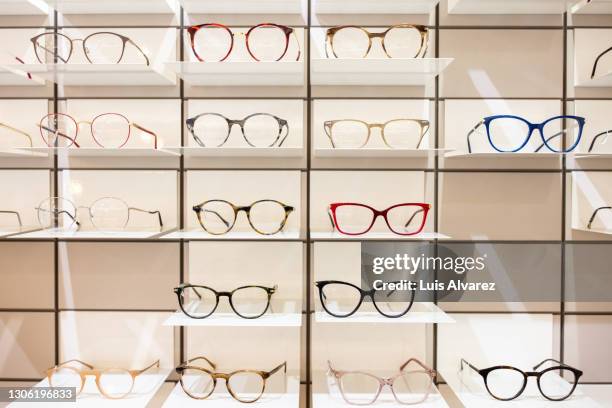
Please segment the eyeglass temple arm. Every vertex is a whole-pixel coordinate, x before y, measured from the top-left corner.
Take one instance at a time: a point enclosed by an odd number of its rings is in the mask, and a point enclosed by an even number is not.
[[[203,356],[199,356],[194,358],[193,358],[184,362],[184,363],[179,366],[182,367],[183,367],[195,361],[202,360],[206,361],[209,365],[211,367],[214,369],[216,369],[216,364],[215,364],[210,360],[207,358]]]
[[[467,141],[468,153],[472,153],[472,151],[470,139],[471,135],[476,132],[477,129],[484,124],[484,120],[480,120],[477,125],[468,132],[467,137]]]
[[[545,143],[543,143],[533,152],[538,152],[550,141],[554,138],[562,135],[567,134],[569,129],[564,129],[554,134],[546,139],[545,138]]]
[[[226,227],[230,227],[230,223],[222,216],[217,211],[205,209],[199,207],[198,206],[199,210],[216,215]]]
[[[331,121],[325,121],[324,124],[324,128],[325,132],[328,137],[333,148],[335,148],[336,147],[332,137],[332,130],[333,122]]]
[[[418,359],[414,358],[411,358],[405,362],[400,368],[400,371],[402,371],[412,362],[416,363],[417,364],[430,373],[434,375],[435,375],[435,370],[432,369],[427,366]]]
[[[34,40],[33,42],[35,47],[41,48],[43,50],[51,54],[52,54],[60,60],[65,63],[69,62],[68,61],[67,59],[62,58],[59,54],[55,52],[55,50],[48,49],[47,47],[41,45],[38,41]]]
[[[128,212],[131,211],[135,211],[149,214],[153,215],[155,214],[158,216],[158,220],[160,225],[160,228],[163,228],[163,223],[161,213],[159,210],[155,210],[151,211],[138,208],[134,207],[128,207]]]
[[[130,123],[130,126],[132,126],[152,136],[154,140],[154,148],[157,149],[158,145],[158,138],[156,134],[154,132],[147,129],[141,126],[136,123]]]
[[[590,218],[587,225],[587,229],[591,229],[592,225],[593,222],[598,212],[601,210],[607,209],[608,210],[612,210],[612,207],[610,206],[603,206],[596,209],[595,209]]]
[[[283,128],[287,129],[286,130],[286,132],[284,136],[280,141],[278,145],[280,147],[281,147],[287,138],[289,134],[289,126],[288,122],[283,120],[281,123],[281,128],[279,132],[279,138],[282,134]]]
[[[14,214],[17,218],[19,226],[20,227],[22,227],[23,226],[22,221],[20,215],[17,211],[5,210],[0,210],[0,213],[5,214]]]
[[[336,231],[336,227],[334,222],[332,214],[331,207],[328,206],[327,211],[327,212],[332,229],[332,233],[334,231]]]
[[[591,153],[593,149],[598,138],[599,138],[602,136],[606,135],[606,136],[612,133],[612,130],[606,130],[594,136],[593,140],[592,140],[588,150],[588,153]]]
[[[59,131],[60,130],[55,130],[55,131],[45,126],[40,124],[36,124],[38,127],[56,135],[57,136],[61,136],[69,140],[78,148],[80,148],[80,146],[76,141],[76,140]]]
[[[20,134],[28,139],[30,147],[34,146],[33,145],[31,136],[27,133],[9,125],[2,123],[0,123],[0,127],[2,127],[12,131]]]
[[[90,369],[94,369],[94,366],[77,359],[72,359],[60,363],[56,366],[51,368],[60,367],[66,365],[70,363],[76,362]]]
[[[416,149],[419,149],[421,144],[424,137],[428,132],[430,128],[430,124],[427,120],[427,122],[422,122],[423,126],[423,130],[421,133],[419,140],[417,144]]]
[[[407,228],[413,220],[416,215],[425,211],[424,210],[423,208],[416,210],[409,219],[406,223],[404,227]]]
[[[595,59],[590,78],[593,79],[595,76],[597,68],[598,63],[601,58],[606,54],[611,51],[612,51],[612,47],[609,48],[598,55],[596,59]]]
[[[298,53],[297,51],[297,56],[295,61],[299,61],[299,60],[301,56],[301,48],[299,40],[295,29],[292,29],[292,34],[296,41],[297,47]]]
[[[540,367],[546,363],[550,362],[555,363],[562,366],[569,367],[569,365],[563,363],[555,359],[550,358],[544,360],[532,368],[535,370],[536,370]]]
[[[62,213],[66,215],[74,221],[79,228],[80,228],[81,225],[75,216],[74,216],[69,212],[65,210],[59,210],[55,209],[52,211],[40,208],[41,207],[37,207],[34,209],[41,211],[52,212],[56,214],[57,215],[62,214]],[[84,208],[89,208],[87,207],[86,207]]]
[[[476,372],[480,372],[480,369],[479,369],[470,363],[466,360],[462,358],[461,357],[460,365],[461,363],[460,370],[461,371],[463,371],[464,367],[464,365],[466,365]]]
[[[148,57],[141,48],[141,47],[137,45],[134,41],[128,38],[127,37],[127,42],[133,45],[143,56],[145,59],[147,67],[148,66],[150,65],[150,62]]]
[[[282,369],[284,369],[284,373],[288,372],[287,371],[287,365],[286,361],[285,361],[270,371],[266,373],[266,378],[270,377],[271,376],[277,372]]]
[[[137,374],[140,374],[154,367],[159,368],[160,366],[160,361],[159,359],[157,360],[148,366],[142,369],[133,371]]]

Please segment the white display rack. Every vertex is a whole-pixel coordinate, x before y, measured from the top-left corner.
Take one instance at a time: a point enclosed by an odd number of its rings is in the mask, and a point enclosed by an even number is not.
[[[33,76],[54,82],[61,86],[171,86],[176,84],[176,76],[170,71],[143,64],[17,64],[9,66],[5,65],[5,69],[27,72]]]
[[[452,62],[454,58],[425,58],[403,59],[342,59],[321,58],[311,60],[311,84],[316,85],[369,85],[398,86],[424,86],[447,68]]]
[[[596,229],[590,229],[583,227],[573,227],[572,230],[577,231],[584,233],[586,233],[598,235],[603,235],[607,236],[612,235],[612,230]]]
[[[569,399],[562,401],[556,401],[553,403],[545,398],[541,395],[533,378],[529,380],[526,388],[520,397],[511,401],[500,401],[493,398],[486,390],[482,377],[473,371],[466,368],[462,373],[457,370],[440,370],[440,374],[459,400],[465,407],[476,408],[550,408],[552,404],[556,407],[563,408],[602,408],[604,407],[582,393],[579,385]],[[558,381],[567,381],[558,376]]]
[[[597,160],[612,159],[612,153],[577,153],[573,156],[575,160]]]
[[[83,389],[77,398],[75,402],[60,403],[56,402],[41,402],[31,403],[23,402],[10,404],[7,406],[12,408],[27,407],[39,407],[44,408],[48,407],[89,408],[146,408],[164,382],[172,370],[160,368],[157,372],[153,369],[143,373],[136,378],[132,392],[124,398],[118,399],[111,399],[103,397],[98,390],[93,376],[88,376]],[[47,387],[49,382],[45,379],[34,386],[37,387]]]
[[[34,231],[40,229],[40,227],[34,226],[22,226],[20,227],[0,227],[0,238],[4,238],[12,236],[12,235],[26,233]]]
[[[581,87],[612,87],[612,71],[604,74],[599,74],[593,78],[588,78],[582,81],[577,82],[574,86]]]
[[[438,155],[442,155],[452,150],[450,149],[405,149],[383,148],[315,148],[313,156],[329,158],[404,158],[425,159],[432,158]]]
[[[318,323],[337,323],[335,324],[352,323],[399,324],[411,324],[415,323],[419,324],[428,323],[453,323],[456,321],[432,302],[415,302],[407,313],[403,316],[399,318],[389,318],[382,315],[376,311],[368,312],[357,311],[354,315],[344,318],[338,318],[330,315],[323,310],[315,312],[315,321]]]
[[[222,62],[172,62],[165,64],[169,69],[184,80],[188,84],[196,86],[301,86],[305,83],[304,61],[277,61],[273,62],[255,61],[224,61]]]
[[[434,9],[440,0],[413,0],[409,1],[397,0],[352,0],[348,2],[344,0],[315,0],[313,9],[316,14],[390,14],[394,15],[401,14],[430,14]]]
[[[302,327],[302,316],[300,312],[291,312],[285,313],[281,312],[267,313],[260,317],[255,319],[248,319],[242,318],[234,313],[215,313],[207,318],[199,319],[192,318],[186,315],[181,311],[177,311],[170,316],[163,324],[166,326],[196,326],[219,327]],[[286,302],[294,305],[296,302]]]
[[[559,160],[564,153],[546,152],[535,153],[531,152],[527,153],[515,152],[516,153],[508,152],[480,152],[470,153],[459,151],[445,153],[444,157],[447,159],[459,158],[464,159],[493,159],[510,160],[517,159],[540,160],[548,160],[555,159]]]
[[[77,239],[90,239],[103,240],[107,239],[111,240],[122,239],[147,239],[155,237],[155,236],[163,233],[158,230],[156,231],[133,231],[129,230],[121,231],[99,231],[97,230],[81,231],[54,229],[43,229],[35,231],[22,233],[8,237],[14,239]]]
[[[208,408],[244,408],[245,404],[234,399],[226,390],[223,384],[219,384],[211,396],[204,401],[189,397],[183,390],[178,382],[162,406],[164,408],[200,408],[204,405]],[[278,393],[273,390],[264,393],[262,397],[253,404],[247,404],[260,408],[298,408],[300,401],[299,395],[300,389],[299,377],[288,375],[286,379],[286,387],[284,393]],[[274,375],[282,375],[280,372]]]
[[[17,0],[2,0],[0,3],[0,15],[47,15],[50,11],[48,7],[41,1]]]
[[[170,149],[136,148],[96,148],[82,147],[78,148],[74,147],[66,148],[39,147],[27,148],[22,150],[30,151],[33,154],[39,154],[45,156],[52,156],[56,151],[59,158],[69,158],[86,157],[90,158],[99,157],[105,158],[112,157],[177,157],[181,154]]]
[[[23,64],[2,64],[0,67],[0,86],[42,86],[45,84],[44,80],[34,75],[29,78],[26,71],[23,70]]]
[[[576,4],[572,6],[571,11],[575,14],[612,14],[612,0],[580,0]]]
[[[44,158],[48,157],[48,154],[44,152],[36,151],[30,148],[13,148],[11,149],[0,149],[0,158]]]
[[[267,148],[253,147],[233,147],[229,148],[223,147],[173,147],[166,149],[181,154],[188,158],[207,157],[236,157],[245,158],[249,157],[266,158],[301,157],[306,153],[303,147],[271,147]]]
[[[394,241],[398,240],[413,241],[444,240],[452,238],[444,234],[429,232],[423,232],[415,235],[407,236],[398,235],[391,232],[369,232],[365,234],[353,236],[342,234],[337,231],[330,232],[320,231],[313,231],[310,238],[314,241],[327,241],[331,240],[336,241],[371,241],[378,240],[387,241],[391,240]]]
[[[231,231],[226,234],[218,235],[209,234],[200,227],[179,231],[171,232],[160,237],[160,239],[168,239],[199,240],[263,240],[300,240],[300,233],[297,231],[280,232],[273,235],[263,235],[259,234],[254,231],[237,232]]]
[[[264,14],[262,15],[277,14],[289,15],[294,14],[304,14],[306,11],[306,2],[303,0],[263,0],[255,2],[251,0],[234,0],[230,1],[208,0],[179,0],[179,2],[188,14]]]
[[[568,10],[576,0],[448,0],[448,13],[451,14],[545,14],[561,14]]]
[[[174,14],[179,8],[172,6],[175,4],[174,0],[106,0],[102,1],[80,0],[38,0],[45,3],[50,7],[64,14],[142,14],[145,9],[147,14]]]

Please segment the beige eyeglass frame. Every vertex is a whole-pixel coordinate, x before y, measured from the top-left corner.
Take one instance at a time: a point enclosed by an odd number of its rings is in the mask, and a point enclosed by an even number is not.
[[[26,132],[6,124],[0,122],[0,127],[7,129],[13,132],[21,135],[27,138],[29,143],[29,148],[33,147],[32,139],[30,135]]]
[[[390,26],[385,31],[373,33],[361,26],[355,25],[346,25],[331,27],[326,30],[326,37],[325,52],[326,58],[329,58],[328,47],[335,58],[339,58],[334,49],[334,37],[340,30],[348,28],[353,28],[361,30],[367,35],[369,43],[367,49],[362,57],[363,58],[367,57],[372,47],[372,38],[381,38],[382,47],[385,54],[388,58],[393,58],[387,51],[384,40],[387,33],[393,29],[400,28],[412,28],[419,31],[421,38],[421,43],[419,49],[413,58],[421,58],[425,56],[428,46],[428,40],[429,36],[427,27],[423,25],[409,24],[399,24]]]
[[[357,148],[364,148],[369,142],[373,128],[379,128],[381,133],[381,137],[386,146],[392,149],[396,148],[389,144],[385,136],[385,128],[387,124],[398,121],[408,121],[417,123],[421,129],[417,145],[416,145],[415,149],[419,148],[424,137],[430,129],[430,122],[426,120],[407,118],[397,118],[399,119],[394,119],[381,123],[368,123],[362,120],[356,119],[345,119],[325,121],[324,124],[324,130],[328,137],[333,148],[337,148],[337,147],[333,139],[333,128],[337,123],[344,122],[357,122],[365,125],[368,129],[368,134],[364,143]]]

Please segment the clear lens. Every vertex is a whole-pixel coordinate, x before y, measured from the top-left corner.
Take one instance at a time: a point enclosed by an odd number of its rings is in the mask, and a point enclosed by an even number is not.
[[[356,120],[341,120],[334,123],[331,128],[331,137],[336,148],[359,148],[365,145],[368,141],[369,129],[367,124]]]
[[[576,119],[570,118],[559,118],[547,121],[543,127],[543,135],[546,141],[546,145],[541,151],[546,151],[549,149],[555,152],[568,152],[574,149],[579,140],[580,130],[580,124]],[[538,140],[538,145],[541,143]]]
[[[383,315],[390,317],[397,317],[402,316],[408,312],[412,305],[411,300],[413,293],[410,291],[402,291],[376,290],[373,296],[376,307]]]
[[[266,310],[268,306],[268,294],[265,289],[257,287],[248,287],[235,290],[232,294],[231,302],[236,312],[241,316],[249,318],[258,317],[262,315]]]
[[[351,314],[359,307],[361,300],[361,292],[353,286],[341,283],[330,283],[323,286],[321,296],[323,304],[326,310],[332,314],[338,316],[346,316]]]
[[[529,126],[525,121],[514,118],[497,118],[492,120],[489,125],[490,140],[494,147],[503,152],[510,152],[515,151],[520,148],[525,143],[529,136]]]
[[[365,58],[370,46],[370,41],[367,32],[359,28],[353,27],[346,27],[337,31],[334,35],[332,39],[331,47],[336,57],[341,58]]]
[[[278,232],[282,229],[285,218],[285,211],[283,205],[275,201],[265,200],[256,203],[252,205],[249,215],[249,219],[254,229],[263,234],[273,234]]]
[[[128,119],[122,115],[114,113],[106,113],[95,118],[91,125],[92,135],[94,139],[101,147],[110,148],[118,148],[124,145],[128,140],[130,132],[130,124]]]
[[[54,63],[54,50],[55,34],[50,33],[42,35],[35,40],[34,47],[35,53],[40,63]],[[58,33],[57,36],[57,54],[59,63],[64,63],[68,61],[72,50],[72,41],[67,37]]]
[[[182,374],[180,380],[184,391],[194,398],[200,398],[200,399],[208,397],[214,390],[215,385],[213,377],[205,371],[194,369],[185,369]]]
[[[105,197],[99,199],[93,203],[90,209],[91,221],[96,228],[100,230],[123,230],[128,223],[129,215],[128,205],[122,199],[111,197]]]
[[[54,370],[50,377],[50,387],[75,387],[78,393],[80,391],[82,384],[80,375],[77,370],[67,367],[62,367]]]
[[[418,233],[423,225],[425,218],[425,211],[422,207],[413,205],[400,205],[389,210],[387,214],[387,221],[391,230],[396,234],[407,235]]]
[[[500,368],[494,370],[489,373],[486,380],[486,384],[489,391],[496,398],[504,400],[509,400],[518,396],[522,390],[525,384],[525,378],[523,374],[517,370],[508,368]]]
[[[211,25],[209,26],[205,26],[196,31],[194,38],[194,47],[199,58],[206,62],[216,62],[224,60],[232,48],[233,37],[230,31],[224,27]]]
[[[346,373],[339,379],[339,384],[344,398],[348,403],[358,405],[368,405],[372,403],[376,400],[380,387],[380,383],[377,377],[364,373]]]
[[[386,143],[392,148],[409,149],[417,149],[421,136],[422,128],[418,121],[398,119],[400,120],[394,120],[387,122],[383,130]]]
[[[238,400],[242,402],[248,403],[256,401],[262,394],[264,390],[264,379],[259,374],[252,372],[243,371],[232,374],[228,381],[227,385]]]
[[[393,58],[414,58],[418,56],[421,49],[421,43],[422,39],[421,34],[418,29],[411,27],[396,27],[389,30],[385,36],[383,44],[388,55]]]
[[[124,41],[120,36],[110,33],[96,33],[86,38],[83,44],[85,51],[85,53],[90,62],[96,64],[114,64],[119,63],[123,55],[124,49]]]
[[[336,227],[340,232],[348,234],[362,234],[367,232],[373,221],[374,214],[370,208],[358,205],[342,205],[335,208],[335,220],[337,224]]]
[[[249,117],[244,124],[244,131],[245,137],[252,146],[259,147],[271,147],[278,139],[281,130],[280,125],[276,118],[271,115],[265,114],[257,114]]]
[[[270,25],[264,25],[253,28],[249,33],[247,39],[248,43],[248,48],[253,57],[260,61],[276,61],[281,59],[286,51],[288,43],[286,34],[281,28]]]
[[[67,115],[58,113],[59,114],[50,114],[42,118],[39,124],[40,133],[47,146],[52,147],[69,147],[73,145],[78,133],[78,126],[75,120],[71,117]]]
[[[180,300],[182,310],[189,316],[193,318],[203,318],[208,316],[215,311],[217,303],[216,293],[207,288],[199,286],[187,286],[182,290]]]
[[[416,404],[425,401],[432,389],[432,379],[428,372],[416,370],[406,370],[401,373],[401,375],[395,378],[393,385],[393,391],[398,401],[404,404]]]
[[[51,228],[68,229],[74,227],[76,224],[76,206],[69,200],[59,197],[52,197],[42,201],[37,208],[37,215],[40,225],[44,228]]]
[[[213,234],[223,234],[228,232],[232,227],[235,221],[235,215],[233,207],[228,202],[217,200],[213,200],[204,204],[199,214],[200,220],[207,231]]]
[[[194,132],[202,141],[206,147],[220,147],[225,143],[229,135],[230,129],[227,119],[220,115],[216,114],[204,114],[197,118],[194,124]]]
[[[132,377],[128,371],[123,369],[109,369],[102,372],[99,379],[99,385],[102,392],[105,396],[112,398],[122,398],[129,394],[132,389],[134,383]]]
[[[572,371],[559,368],[555,368],[544,372],[539,379],[539,383],[541,391],[548,398],[555,400],[562,400],[568,397],[573,391],[574,385],[576,381],[575,375]]]

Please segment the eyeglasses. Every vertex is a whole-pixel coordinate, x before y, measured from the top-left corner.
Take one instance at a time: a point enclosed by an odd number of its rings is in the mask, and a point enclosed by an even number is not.
[[[269,377],[282,369],[286,374],[286,361],[269,371],[251,370],[240,370],[227,373],[216,372],[216,365],[205,357],[196,357],[185,362],[176,368],[181,386],[185,393],[190,397],[196,399],[206,399],[212,394],[216,386],[218,378],[225,380],[227,389],[231,396],[239,402],[248,403],[252,403],[260,399],[265,391],[266,383]],[[191,364],[199,360],[207,367],[196,364]]]
[[[72,39],[64,34],[53,32],[40,34],[30,39],[33,45],[36,56],[40,63],[45,63],[54,61],[55,57],[64,63],[68,62],[73,54],[74,47],[74,43],[80,42],[85,56],[88,62],[94,64],[106,64],[104,63],[116,64],[120,63],[124,55],[126,46],[128,43],[135,47],[144,58],[147,66],[151,64],[145,53],[136,43],[126,36],[112,32],[95,32],[82,39]]]
[[[596,208],[589,219],[587,226],[587,229],[592,229],[592,225],[598,213],[602,210],[612,210],[612,206],[601,206],[603,207]]]
[[[301,53],[295,29],[283,25],[264,23],[250,27],[246,34],[238,33],[244,35],[248,53],[255,61],[280,61],[286,54],[289,47],[289,39],[292,34],[298,44],[298,52],[295,60],[298,61]],[[210,23],[190,26],[187,30],[190,36],[192,50],[200,62],[218,62],[225,61],[232,52],[236,34],[228,27],[221,24]]]
[[[610,47],[598,55],[594,62],[591,73],[591,79],[594,79],[596,75],[597,71],[597,66],[601,58],[607,54],[612,51],[612,47]]]
[[[411,308],[414,302],[415,291],[410,290],[408,294],[395,290],[374,290],[376,289],[365,290],[348,282],[333,280],[327,280],[325,281],[317,281],[315,284],[319,291],[319,297],[324,310],[329,314],[335,317],[342,318],[349,317],[358,311],[365,298],[369,297],[377,311],[384,316],[390,318],[398,318],[404,316]]]
[[[423,230],[426,220],[428,212],[432,206],[425,203],[403,203],[394,205],[382,211],[377,210],[367,205],[359,203],[333,203],[329,205],[328,213],[332,227],[341,233],[347,235],[362,235],[370,231],[378,217],[383,217],[389,229],[396,234],[406,236],[418,234]]]
[[[284,227],[290,214],[295,208],[278,201],[266,199],[253,202],[248,206],[237,206],[227,201],[215,199],[206,201],[193,207],[193,211],[196,213],[198,220],[203,229],[209,233],[215,235],[222,235],[228,233],[235,225],[238,213],[243,210],[246,214],[250,227],[261,235],[272,235],[281,231]]]
[[[102,197],[93,202],[90,207],[80,206],[78,208],[86,209],[89,217],[94,227],[99,230],[122,230],[126,228],[129,222],[131,212],[134,211],[153,215],[157,215],[160,229],[164,227],[160,211],[157,210],[151,211],[129,206],[124,200],[116,197]],[[51,197],[42,201],[36,209],[39,223],[45,228],[53,227],[70,228],[76,225],[77,229],[81,227],[80,223],[77,219],[77,206],[71,201],[61,197]]]
[[[391,26],[381,32],[372,33],[360,26],[350,25],[338,26],[327,29],[326,34],[326,47],[325,49],[326,57],[329,58],[329,48],[335,58],[363,58],[367,57],[371,50],[373,38],[381,38],[382,46],[384,52],[388,58],[416,58],[423,57],[427,51],[428,31],[427,27],[421,25],[403,24]]]
[[[381,137],[386,146],[390,148],[414,148],[418,149],[424,136],[429,129],[430,124],[428,120],[408,119],[396,119],[381,123],[369,123],[355,119],[345,119],[341,120],[324,121],[324,127],[325,131],[330,140],[333,148],[362,148],[368,143],[373,128],[379,128]]]
[[[70,147],[74,145],[78,148],[82,147],[77,142],[77,138],[80,125],[85,124],[89,125],[89,128],[94,141],[97,145],[103,148],[120,148],[127,144],[130,137],[132,126],[152,137],[154,148],[157,149],[157,135],[153,132],[135,123],[131,122],[123,115],[116,113],[106,113],[98,115],[91,121],[83,121],[77,122],[74,118],[69,115],[61,113],[54,113],[43,117],[38,125],[41,136],[46,145],[50,147]]]
[[[133,389],[136,378],[146,371],[154,367],[159,367],[159,359],[155,362],[147,367],[140,370],[131,370],[119,368],[103,369],[95,369],[93,365],[75,359],[67,361],[47,370],[46,374],[50,387],[75,387],[78,395],[82,390],[87,376],[95,376],[95,382],[100,393],[105,397],[111,399],[120,399],[126,397]],[[85,368],[79,369],[68,364],[77,363]]]
[[[232,129],[234,125],[238,125],[247,144],[252,147],[271,147],[278,143],[278,147],[282,146],[289,133],[289,126],[287,121],[271,114],[263,113],[256,113],[248,116],[241,120],[230,119],[218,113],[205,113],[186,120],[186,124],[195,141],[202,147],[221,147],[228,141]],[[283,137],[283,130],[285,133]]]
[[[603,142],[600,144],[605,144],[607,141],[608,137],[612,131],[612,130],[608,130],[601,132],[594,136],[589,147],[588,152],[589,153],[591,153],[595,147],[595,145],[598,139],[603,138]]]
[[[0,214],[4,214],[13,215],[17,218],[17,220],[19,227],[21,227],[23,226],[21,218],[19,212],[15,211],[7,210],[0,210]]]
[[[468,152],[472,154],[472,148],[470,138],[481,126],[485,126],[489,143],[497,152],[518,152],[526,146],[535,130],[539,132],[543,143],[534,151],[539,152],[544,146],[553,152],[564,153],[570,152],[576,148],[580,141],[586,120],[582,117],[565,115],[552,117],[541,123],[532,123],[521,117],[510,115],[498,115],[483,118],[467,135]]]
[[[26,132],[11,126],[7,124],[1,123],[0,122],[0,127],[8,130],[15,135],[20,137],[20,139],[24,139],[23,138],[27,139],[28,143],[27,147],[32,147],[33,145],[31,136]],[[14,146],[17,147],[19,146]]]
[[[336,382],[343,398],[349,405],[369,405],[374,404],[385,386],[389,386],[395,400],[400,404],[407,405],[423,403],[434,389],[433,384],[437,373],[415,358],[411,358],[400,366],[399,372],[392,377],[384,378],[367,372],[357,371],[343,371],[334,369],[328,360],[328,373]],[[419,366],[412,369],[411,365]]]
[[[534,371],[526,372],[511,366],[496,366],[483,369],[479,369],[465,360],[461,358],[461,370],[463,370],[465,365],[475,371],[482,376],[487,390],[491,396],[498,400],[505,401],[509,401],[515,399],[521,395],[526,388],[528,377],[536,377],[539,390],[542,395],[547,399],[553,401],[561,401],[567,399],[574,391],[583,372],[570,366],[553,359],[547,359],[532,368],[536,370],[546,363],[550,362],[556,364],[539,372]]]
[[[277,291],[277,285],[271,288],[262,286],[258,286],[252,285],[239,287],[229,292],[219,292],[207,286],[193,285],[188,283],[179,285],[174,291],[176,293],[181,310],[188,316],[192,318],[199,319],[207,318],[213,314],[218,306],[220,297],[227,297],[232,310],[239,316],[246,319],[254,319],[263,316],[269,308],[272,295]]]

